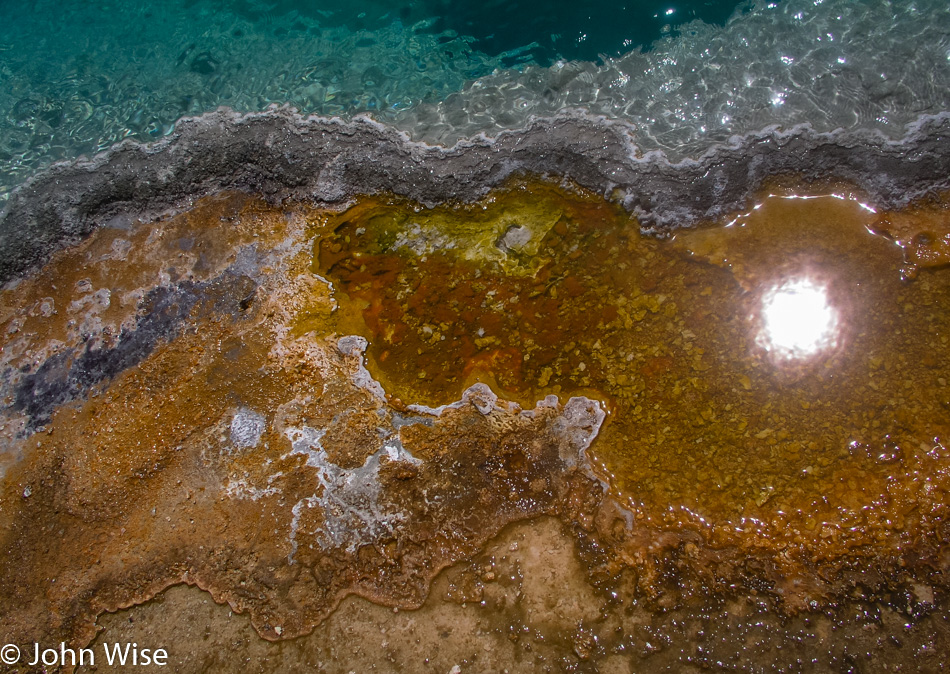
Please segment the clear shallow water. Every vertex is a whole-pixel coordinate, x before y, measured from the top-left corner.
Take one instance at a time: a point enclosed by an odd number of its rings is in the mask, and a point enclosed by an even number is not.
[[[289,104],[311,114],[348,116],[364,113],[406,131],[415,139],[450,145],[467,136],[521,127],[533,117],[577,111],[628,121],[641,151],[660,149],[675,159],[700,153],[712,144],[775,124],[785,128],[807,122],[819,130],[870,129],[898,138],[918,116],[950,109],[950,8],[940,0],[899,1],[795,0],[747,3],[605,3],[581,11],[563,2],[538,8],[525,4],[495,3],[476,11],[463,4],[431,0],[393,4],[366,0],[360,4],[199,0],[147,4],[37,1],[5,4],[0,46],[0,199],[38,169],[52,162],[100,151],[123,139],[154,140],[173,132],[175,120],[226,105],[237,110],[261,110],[272,104]]]

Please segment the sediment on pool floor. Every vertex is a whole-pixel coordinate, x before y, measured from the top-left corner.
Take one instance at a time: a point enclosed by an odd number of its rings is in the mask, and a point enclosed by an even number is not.
[[[612,414],[590,452],[600,473],[640,519],[675,528],[687,523],[717,545],[769,548],[781,556],[773,561],[792,577],[796,566],[849,553],[898,556],[905,542],[889,533],[910,514],[918,509],[930,513],[918,522],[928,528],[941,519],[946,476],[944,400],[948,364],[935,344],[948,339],[943,272],[948,221],[945,201],[933,200],[910,215],[879,213],[848,185],[826,185],[810,193],[777,187],[724,227],[679,232],[671,242],[642,237],[635,221],[591,194],[521,184],[472,206],[425,209],[398,199],[370,198],[326,221],[327,232],[314,247],[314,268],[339,287],[349,325],[369,338],[369,369],[396,398],[441,404],[473,381],[489,382],[506,396],[520,401],[581,392],[604,401]],[[802,310],[783,327],[793,335],[770,335],[769,315]],[[909,269],[921,262],[932,269],[917,283],[906,283]],[[815,316],[828,325],[805,341],[801,332]],[[810,293],[820,306],[796,308],[795,302]]]

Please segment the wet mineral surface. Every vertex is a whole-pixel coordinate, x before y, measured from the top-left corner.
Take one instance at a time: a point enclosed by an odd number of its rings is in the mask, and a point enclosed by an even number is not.
[[[394,397],[437,405],[453,399],[472,381],[485,381],[505,396],[524,402],[550,395],[586,394],[603,401],[610,417],[591,451],[600,473],[639,523],[673,531],[696,530],[709,545],[767,557],[780,577],[785,600],[794,603],[814,590],[811,565],[862,556],[900,565],[905,548],[935,536],[944,516],[947,484],[947,403],[948,280],[944,273],[918,270],[946,263],[948,223],[943,207],[933,204],[912,216],[880,214],[842,187],[806,197],[780,188],[725,226],[678,233],[672,242],[646,238],[622,211],[596,198],[522,184],[475,206],[418,212],[409,205],[367,201],[330,220],[332,233],[320,239],[315,267],[360,304],[372,369]],[[796,298],[819,303],[796,307]]]
[[[432,207],[389,195],[361,197],[334,211],[225,192],[202,200],[179,216],[106,227],[4,288],[0,304],[3,377],[0,593],[7,642],[86,645],[98,639],[166,637],[177,671],[277,667],[349,671],[356,662],[381,669],[444,668],[621,671],[693,667],[859,670],[874,663],[935,668],[950,639],[946,628],[947,452],[950,201],[937,196],[899,212],[884,212],[847,184],[773,185],[742,213],[662,240],[641,235],[639,224],[619,205],[573,185],[523,179],[508,183],[480,202]],[[359,634],[362,652],[333,642]],[[220,653],[230,638],[243,646]]]

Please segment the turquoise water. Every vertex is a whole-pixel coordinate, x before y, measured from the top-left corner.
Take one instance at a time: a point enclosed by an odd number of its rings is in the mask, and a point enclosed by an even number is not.
[[[586,3],[462,3],[445,0],[387,3],[380,0],[309,2],[297,0],[175,0],[147,3],[36,0],[32,2],[1,2],[4,19],[0,32],[0,198],[50,162],[96,153],[126,138],[154,141],[173,132],[176,119],[225,106],[247,112],[287,103],[307,113],[347,117],[364,113],[426,142],[450,145],[465,137],[521,127],[533,117],[563,114],[601,115],[627,123],[641,151],[661,150],[676,159],[695,155],[732,137],[772,126],[788,128],[805,122],[822,131],[865,129],[898,138],[917,117],[950,109],[950,8],[945,1],[820,0],[769,2]]]

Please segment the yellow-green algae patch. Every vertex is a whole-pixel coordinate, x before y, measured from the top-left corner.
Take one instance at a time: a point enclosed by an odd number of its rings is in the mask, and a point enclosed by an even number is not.
[[[947,448],[950,365],[950,277],[939,257],[940,235],[914,233],[948,231],[947,209],[939,200],[920,208],[925,215],[878,214],[845,186],[761,195],[754,207],[727,223],[679,232],[671,242],[642,237],[635,221],[613,205],[580,190],[524,183],[500,191],[480,205],[426,212],[411,203],[375,197],[329,219],[314,252],[314,269],[334,282],[364,322],[360,328],[370,341],[370,368],[394,397],[438,406],[452,400],[473,380],[487,381],[514,400],[582,392],[605,401],[611,413],[591,452],[615,496],[635,513],[637,520],[660,528],[700,530],[711,545],[774,553],[774,563],[795,579],[803,565],[847,556],[900,558],[906,546],[939,548],[939,541],[926,542],[946,516],[950,455]],[[784,354],[763,342],[765,301],[777,289],[803,280],[821,291],[834,314],[834,333],[820,352],[804,356]],[[538,204],[543,236],[530,263],[506,251],[497,234],[514,222],[531,222],[531,204]],[[441,246],[422,249],[393,237],[392,222],[440,222]],[[472,227],[483,227],[482,247],[495,240],[493,255],[469,254],[453,233],[460,227],[470,242]],[[908,283],[906,270],[915,255],[933,267]],[[901,222],[916,246],[901,246],[892,222]],[[550,213],[560,214],[549,228]]]
[[[441,206],[428,211],[405,201],[382,197],[368,198],[341,214],[329,216],[315,248],[314,271],[335,281],[356,304],[343,307],[345,315],[360,316],[349,324],[370,337],[370,355],[386,390],[402,400],[437,405],[451,401],[472,381],[488,381],[519,401],[568,388],[578,390],[590,381],[597,362],[582,363],[575,351],[577,335],[591,334],[629,316],[659,311],[663,300],[637,289],[641,274],[628,258],[608,269],[609,245],[621,256],[658,242],[641,238],[635,223],[618,207],[580,190],[567,191],[547,183],[519,183],[496,193],[477,205]],[[603,294],[610,291],[613,274],[635,292],[616,303]],[[604,278],[594,278],[585,271],[590,264],[604,264]],[[439,236],[424,234],[436,227]],[[643,278],[643,284],[649,288],[654,281]],[[618,236],[603,238],[611,230]]]

